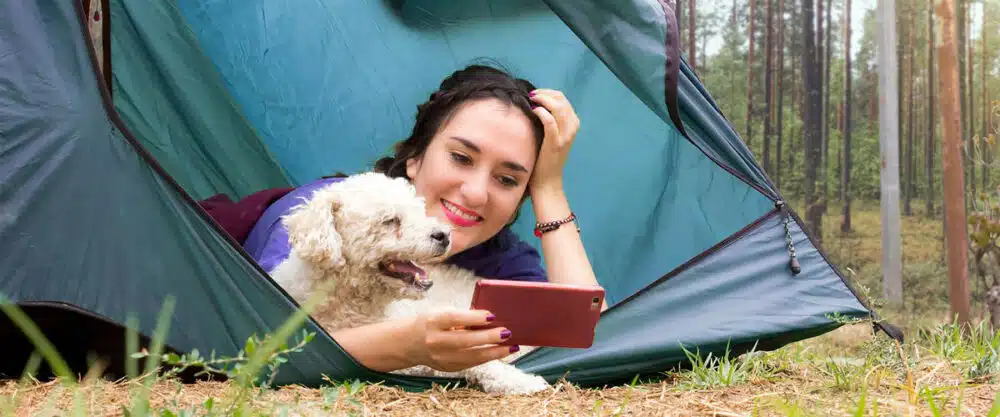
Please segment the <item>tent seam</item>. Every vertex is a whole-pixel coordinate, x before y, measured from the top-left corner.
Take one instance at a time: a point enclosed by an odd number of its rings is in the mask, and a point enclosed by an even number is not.
[[[669,117],[677,130],[683,137],[717,165],[725,170],[762,194],[773,202],[781,200],[776,191],[772,192],[743,175],[727,164],[723,163],[713,156],[692,139],[687,132],[677,107],[679,78],[681,73],[680,68],[683,62],[683,58],[675,44],[678,24],[675,19],[670,6],[665,0],[658,0],[663,12],[665,28],[664,49],[665,64],[664,77],[664,99]],[[720,116],[725,117],[718,109],[713,100],[709,100]],[[698,79],[696,73],[694,79]],[[765,176],[765,180],[771,180]]]

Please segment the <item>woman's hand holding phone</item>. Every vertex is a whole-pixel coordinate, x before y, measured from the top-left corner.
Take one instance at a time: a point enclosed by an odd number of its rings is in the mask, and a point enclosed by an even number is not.
[[[510,331],[503,327],[488,327],[495,318],[488,310],[454,310],[424,314],[415,317],[410,327],[411,333],[408,352],[419,363],[440,371],[452,372],[464,369],[507,356],[517,351],[517,346],[499,345],[510,337]]]

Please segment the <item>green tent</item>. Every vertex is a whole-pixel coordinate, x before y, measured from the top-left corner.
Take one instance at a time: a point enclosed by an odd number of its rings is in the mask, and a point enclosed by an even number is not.
[[[586,247],[613,306],[602,317],[592,349],[542,348],[516,364],[553,381],[564,376],[581,385],[604,385],[659,372],[686,361],[682,346],[702,353],[774,348],[837,328],[831,314],[863,318],[872,314],[844,277],[824,258],[690,68],[680,59],[672,4],[663,1],[549,0],[412,1],[112,0],[77,2],[38,0],[5,2],[0,7],[0,223],[0,292],[26,309],[67,357],[83,360],[90,349],[116,357],[123,348],[120,335],[129,313],[137,317],[141,334],[150,336],[164,298],[172,294],[178,300],[166,344],[173,350],[234,354],[250,335],[271,333],[298,308],[295,304],[197,202],[220,193],[236,199],[270,188],[293,186],[335,171],[362,171],[406,134],[417,106],[449,72],[485,57],[539,85],[567,92],[583,124],[567,169],[567,193],[581,221]],[[418,390],[446,380],[388,375],[364,368],[310,320],[305,327],[318,336],[279,370],[276,383],[322,384],[324,378],[378,381]],[[9,322],[0,322],[8,373],[17,371],[31,350]],[[533,216],[522,215],[515,231],[528,234]]]

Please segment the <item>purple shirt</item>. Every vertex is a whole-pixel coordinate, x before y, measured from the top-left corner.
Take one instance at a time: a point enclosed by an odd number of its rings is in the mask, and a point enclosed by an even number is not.
[[[450,257],[446,262],[472,271],[478,276],[486,278],[543,282],[547,281],[547,277],[541,265],[541,257],[533,247],[522,241],[508,228],[504,228],[497,235],[483,243]],[[290,251],[286,229],[280,221],[280,217],[302,201],[302,197],[309,198],[315,190],[344,178],[324,178],[299,187],[275,201],[267,208],[251,230],[244,244],[245,250],[269,273],[281,262],[286,259]]]

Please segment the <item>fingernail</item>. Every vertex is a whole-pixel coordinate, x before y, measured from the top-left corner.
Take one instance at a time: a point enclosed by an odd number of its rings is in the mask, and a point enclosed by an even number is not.
[[[536,93],[534,91],[530,91],[532,92],[529,92],[529,97],[534,97]]]
[[[520,349],[518,345],[515,345],[510,347],[509,352],[512,353],[518,352]]]
[[[510,337],[512,333],[511,332],[510,330],[503,330],[500,335],[502,339],[506,339]]]
[[[487,316],[486,319],[487,322],[491,322],[496,319],[495,315],[491,314]]]
[[[533,104],[531,105],[531,109],[535,109],[539,106]]]

